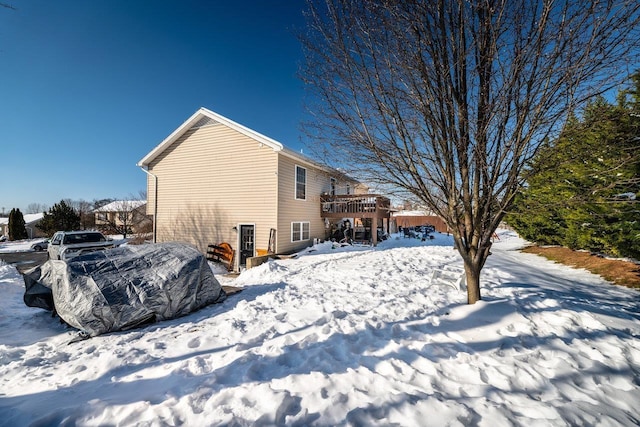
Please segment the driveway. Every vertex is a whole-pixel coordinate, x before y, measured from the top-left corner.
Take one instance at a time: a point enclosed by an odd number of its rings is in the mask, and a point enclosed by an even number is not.
[[[44,263],[47,259],[47,251],[37,252],[33,252],[18,252],[0,253],[0,259],[6,263],[14,265],[21,273],[28,269]]]

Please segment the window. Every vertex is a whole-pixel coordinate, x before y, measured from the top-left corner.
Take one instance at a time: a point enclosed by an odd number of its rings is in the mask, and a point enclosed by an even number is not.
[[[106,241],[105,237],[100,233],[93,232],[89,232],[85,233],[80,233],[68,234],[64,236],[63,244],[67,244],[90,243],[101,242]]]
[[[101,221],[107,221],[107,213],[105,212],[100,212],[98,213],[97,214],[97,219]]]
[[[295,194],[295,199],[306,200],[306,169],[300,166],[296,166],[296,180],[295,185],[296,183]]]
[[[334,178],[330,178],[330,194],[331,196],[335,196],[336,194],[336,184],[337,180]]]
[[[300,241],[309,240],[310,236],[310,223],[307,221],[303,222],[291,222],[291,241],[294,242]]]

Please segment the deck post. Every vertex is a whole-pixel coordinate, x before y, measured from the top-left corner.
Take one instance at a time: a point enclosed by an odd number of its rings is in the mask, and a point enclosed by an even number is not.
[[[380,202],[378,198],[376,196],[376,205],[371,223],[371,233],[372,243],[374,247],[377,246],[377,235],[378,215]]]

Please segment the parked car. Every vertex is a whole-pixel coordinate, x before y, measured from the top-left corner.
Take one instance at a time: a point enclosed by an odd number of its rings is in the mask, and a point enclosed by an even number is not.
[[[47,240],[44,240],[33,243],[31,246],[31,249],[36,250],[34,251],[40,252],[47,249],[48,247],[49,241]]]
[[[183,316],[207,305],[224,301],[227,295],[213,274],[204,255],[194,247],[184,243],[169,242],[159,244],[135,246],[124,246],[106,251],[98,251],[64,262],[50,260],[28,271],[23,277],[25,285],[24,302],[27,306],[41,308],[52,311],[68,324],[91,336],[141,326],[151,322],[170,319]]]
[[[47,249],[49,259],[60,260],[68,260],[76,256],[95,251],[107,249],[114,247],[114,243],[111,239],[107,239],[102,233],[95,231],[58,231],[52,237]]]
[[[435,233],[435,226],[428,224],[427,224],[420,227],[420,231],[423,233],[429,234],[430,233]]]

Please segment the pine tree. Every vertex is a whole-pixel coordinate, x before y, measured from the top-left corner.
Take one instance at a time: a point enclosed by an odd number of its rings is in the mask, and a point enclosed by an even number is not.
[[[10,241],[14,240],[12,231],[14,220],[15,222],[15,208],[12,208],[9,214],[8,219],[8,237]]]
[[[531,165],[526,187],[519,196],[514,210],[508,215],[507,220],[525,238],[543,244],[555,244],[618,256],[640,257],[640,227],[638,202],[635,197],[640,191],[640,72],[631,77],[632,84],[630,88],[619,92],[616,104],[610,104],[603,98],[597,98],[587,106],[581,118],[571,117],[559,138],[543,147]]]
[[[62,200],[50,208],[48,214],[46,211],[37,227],[49,236],[53,235],[57,231],[70,231],[79,229],[80,225],[80,216],[76,213],[72,207],[67,204],[64,200]]]
[[[19,209],[14,208],[10,211],[8,223],[9,239],[13,241],[29,238],[26,230],[26,226],[23,215]]]

